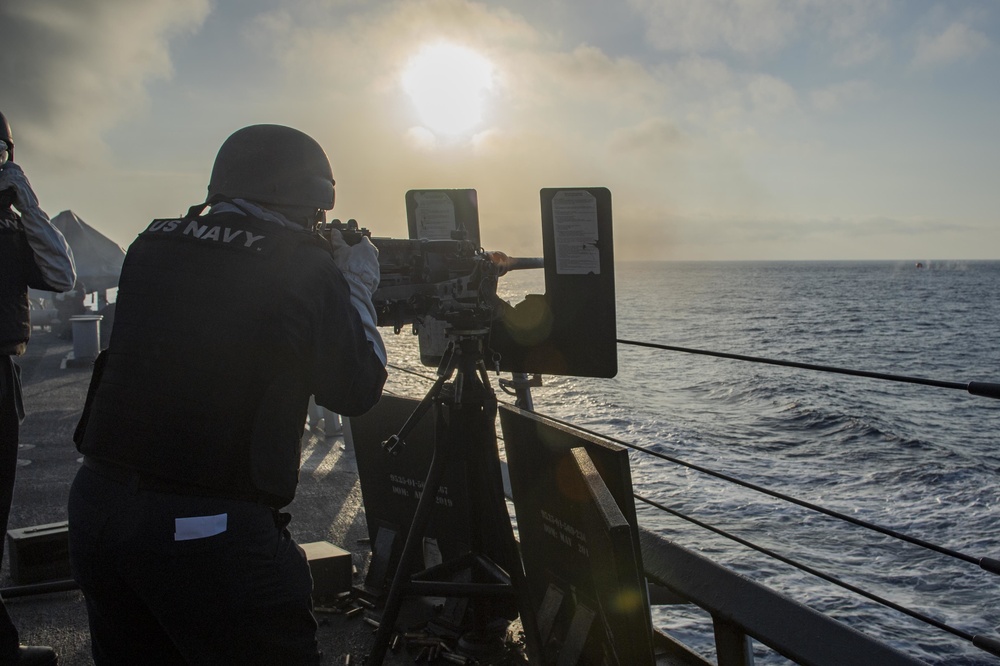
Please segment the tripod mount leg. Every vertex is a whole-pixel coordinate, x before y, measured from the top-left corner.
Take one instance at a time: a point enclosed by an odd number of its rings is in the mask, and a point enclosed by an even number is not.
[[[406,445],[404,440],[435,403],[438,398],[445,383],[454,373],[457,361],[457,357],[454,346],[450,346],[442,359],[437,372],[438,377],[430,389],[401,427],[399,432],[386,439],[381,445],[387,452],[394,455],[398,453],[400,448]]]
[[[393,635],[404,597],[418,592],[435,596],[457,595],[470,597],[473,629],[470,637],[487,636],[489,627],[500,617],[510,621],[520,609],[523,624],[533,627],[534,615],[527,594],[519,553],[504,498],[495,425],[497,405],[482,359],[482,338],[468,337],[454,344],[453,358],[425,400],[437,406],[434,449],[424,485],[388,593],[372,650],[366,663],[373,666],[381,665]],[[471,584],[457,587],[452,582],[435,584],[418,574],[414,577],[410,574],[424,538],[446,468],[453,458],[464,458],[469,498],[469,563],[488,561],[487,566],[473,567]],[[446,387],[443,379],[456,371],[454,384]],[[537,652],[537,647],[529,644],[529,655]],[[530,644],[532,632],[526,631]],[[504,580],[498,584],[498,574]]]

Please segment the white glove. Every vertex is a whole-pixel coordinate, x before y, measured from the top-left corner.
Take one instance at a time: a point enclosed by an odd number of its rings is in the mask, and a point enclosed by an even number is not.
[[[21,215],[21,223],[35,258],[36,263],[49,287],[56,292],[63,292],[73,288],[76,277],[75,264],[72,252],[62,233],[52,225],[47,214],[39,207],[39,203],[21,167],[15,163],[7,161],[0,170],[0,191],[15,190],[15,200],[13,204]]]
[[[38,207],[39,203],[23,171],[19,165],[13,162],[6,162],[0,170],[0,191],[11,189],[15,190],[15,199],[14,206],[21,212]]]
[[[369,299],[377,288],[380,281],[380,269],[378,261],[379,250],[373,245],[368,237],[362,237],[360,242],[352,246],[347,244],[338,230],[331,230],[331,243],[334,249],[334,259],[336,264],[350,281],[357,281],[359,285],[366,289]]]
[[[363,323],[366,338],[373,343],[376,352],[385,366],[387,358],[385,347],[376,325],[376,313],[371,299],[380,281],[380,267],[378,261],[378,250],[367,237],[363,237],[360,242],[352,246],[347,244],[338,230],[331,230],[330,239],[334,249],[334,261],[343,274],[350,287],[352,304],[358,312]]]

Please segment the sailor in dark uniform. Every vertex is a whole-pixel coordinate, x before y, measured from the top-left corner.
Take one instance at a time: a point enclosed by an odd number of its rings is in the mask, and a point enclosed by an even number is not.
[[[366,239],[350,247],[335,233],[333,245],[311,230],[334,205],[334,183],[328,158],[318,143],[300,131],[277,125],[255,125],[237,131],[224,142],[215,161],[206,201],[181,218],[154,220],[129,248],[120,277],[114,328],[107,349],[99,356],[75,441],[85,460],[69,494],[71,565],[87,601],[94,661],[101,664],[318,664],[320,659],[311,609],[311,579],[306,558],[286,529],[291,516],[278,511],[293,499],[297,483],[301,440],[309,399],[342,415],[361,415],[378,401],[386,378],[384,346],[376,328],[371,296],[380,279],[376,248]]]
[[[52,224],[43,210],[21,168],[12,161],[14,144],[8,120],[0,113],[0,540],[6,532],[15,480],[20,424],[24,416],[20,383],[20,370],[14,359],[25,352],[31,331],[28,287],[57,292],[72,290],[76,277],[72,253],[63,236]],[[26,664],[49,665],[57,663],[57,656],[50,647],[19,645],[18,632],[0,600],[0,665]]]

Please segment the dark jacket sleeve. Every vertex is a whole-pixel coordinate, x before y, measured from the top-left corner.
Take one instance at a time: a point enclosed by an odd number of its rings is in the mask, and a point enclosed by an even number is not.
[[[378,403],[388,374],[372,344],[366,337],[359,315],[351,303],[349,286],[329,254],[313,245],[303,249],[303,260],[309,269],[302,271],[297,288],[301,308],[298,313],[292,313],[292,321],[296,322],[297,334],[307,339],[301,340],[303,349],[308,349],[307,363],[312,391],[318,404],[344,416],[359,416]]]

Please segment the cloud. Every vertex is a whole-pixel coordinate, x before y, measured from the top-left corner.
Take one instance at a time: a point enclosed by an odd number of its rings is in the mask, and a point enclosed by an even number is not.
[[[820,0],[803,5],[815,9],[816,20],[820,22],[831,39],[847,41],[870,32],[873,25],[892,13],[894,0]]]
[[[679,52],[697,52],[730,50],[740,54],[751,55],[773,52],[785,46],[793,37],[799,22],[799,3],[780,0],[700,0],[696,3],[685,0],[629,0],[630,5],[642,14],[648,22],[647,38],[651,45],[661,50]]]
[[[104,152],[101,135],[144,102],[144,86],[152,79],[170,77],[172,70],[167,40],[180,32],[196,29],[208,13],[208,0],[4,0],[0,5],[0,21],[4,34],[3,56],[0,60],[0,86],[3,108],[24,151],[52,163],[91,160]]]
[[[964,22],[956,21],[936,35],[923,35],[919,38],[912,64],[919,68],[930,68],[949,65],[959,61],[971,61],[984,52],[991,46],[991,42],[987,36]]]
[[[680,59],[674,67],[680,79],[687,83],[696,85],[706,90],[727,88],[732,85],[736,77],[730,67],[722,61],[695,55]]]
[[[843,67],[856,67],[873,61],[889,52],[891,48],[889,43],[877,33],[866,33],[852,38],[839,48],[833,57],[834,64]]]
[[[674,122],[668,119],[659,117],[646,119],[637,125],[616,130],[611,134],[610,145],[612,150],[626,152],[651,150],[656,151],[674,149],[683,142],[683,135]]]
[[[559,105],[563,117],[561,123],[597,117],[633,118],[660,107],[664,99],[663,82],[643,64],[634,59],[623,57],[615,58],[594,47],[583,45],[565,53],[551,47],[539,50],[529,56],[522,64],[530,67],[518,80],[518,88],[524,95],[519,101],[535,112],[543,106]],[[514,89],[514,95],[523,94]]]
[[[653,48],[670,53],[735,55],[756,58],[776,56],[800,43],[812,48],[824,47],[831,51],[833,62],[842,67],[853,67],[870,62],[888,51],[891,45],[879,30],[881,21],[892,14],[892,0],[697,0],[628,0],[630,4],[646,24],[646,40]]]
[[[874,93],[871,82],[862,80],[852,80],[839,83],[812,91],[809,95],[810,102],[815,109],[824,112],[836,111],[842,109],[852,102],[862,99],[870,98]]]
[[[830,0],[814,4],[815,12],[811,19],[817,29],[817,33],[825,38],[833,49],[832,61],[835,66],[848,68],[860,66],[871,62],[891,51],[891,42],[881,31],[883,19],[892,15],[892,0]]]
[[[779,115],[789,110],[794,110],[797,106],[797,97],[793,88],[786,82],[774,76],[763,74],[753,76],[747,85],[748,96],[754,110],[769,115]]]

